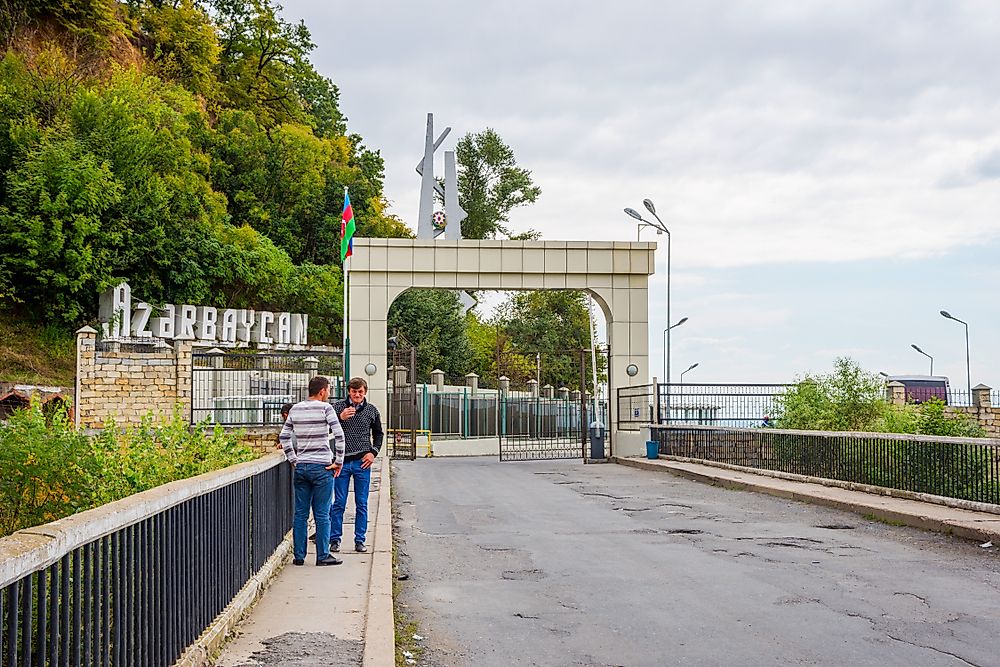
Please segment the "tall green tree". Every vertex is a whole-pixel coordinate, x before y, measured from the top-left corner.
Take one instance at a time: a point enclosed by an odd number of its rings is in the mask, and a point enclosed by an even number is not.
[[[506,144],[495,130],[488,128],[481,132],[467,134],[456,144],[456,157],[458,169],[458,186],[460,205],[468,214],[462,225],[462,237],[470,239],[493,239],[501,237],[528,239],[537,238],[538,234],[530,230],[516,235],[507,227],[511,210],[535,202],[542,190],[533,183],[530,171],[518,165],[512,148]]]
[[[580,374],[579,350],[590,348],[589,317],[584,294],[578,291],[564,290],[517,292],[501,306],[497,315],[501,330],[499,345],[508,349],[514,354],[529,355],[539,354],[542,360],[540,381],[542,385],[566,386],[572,388],[578,386]],[[588,386],[592,384],[591,376],[588,372],[586,379]],[[517,364],[513,362],[507,365],[512,367]],[[503,371],[509,375],[509,369]]]
[[[393,332],[398,329],[417,350],[417,370],[420,377],[427,381],[430,371],[438,368],[451,377],[462,376],[470,371],[472,358],[472,350],[466,330],[463,309],[456,292],[445,290],[408,290],[399,296],[390,307],[388,318],[389,331]]]

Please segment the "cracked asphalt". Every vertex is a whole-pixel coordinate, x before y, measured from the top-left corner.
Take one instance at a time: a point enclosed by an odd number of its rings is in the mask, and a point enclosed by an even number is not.
[[[746,492],[725,490],[665,474],[610,464],[586,466],[578,462],[503,463],[479,457],[393,463],[393,485],[401,570],[410,577],[401,583],[400,601],[425,638],[422,664],[446,667],[509,665],[900,665],[907,666],[1000,665],[1000,552],[958,539],[875,522],[835,510]]]

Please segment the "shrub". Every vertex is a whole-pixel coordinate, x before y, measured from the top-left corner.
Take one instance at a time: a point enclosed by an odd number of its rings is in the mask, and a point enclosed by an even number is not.
[[[191,428],[177,411],[168,422],[158,423],[148,414],[138,426],[123,430],[107,427],[97,436],[89,437],[74,429],[64,410],[56,410],[45,416],[36,400],[29,408],[15,412],[0,430],[0,465],[5,472],[0,481],[0,535],[44,523],[173,481],[201,474],[255,458],[254,450],[240,442],[237,435],[201,424]]]

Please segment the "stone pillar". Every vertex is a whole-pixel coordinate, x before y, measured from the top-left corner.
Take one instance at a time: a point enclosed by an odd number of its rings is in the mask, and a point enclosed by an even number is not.
[[[549,399],[554,398],[554,388],[551,384],[547,384],[542,387],[542,397]]]
[[[199,393],[200,396],[205,396],[204,382],[206,375],[210,384],[208,395],[214,398],[223,395],[223,391],[225,386],[225,382],[222,376],[224,364],[224,358],[225,352],[221,349],[216,347],[207,351],[207,354],[213,355],[209,361],[209,365],[213,370],[209,373],[199,373],[199,378],[203,381],[198,384],[203,386],[194,387],[194,378],[192,376],[192,385],[193,393]]]
[[[319,360],[318,358],[311,356],[305,358],[303,361],[305,371],[308,375],[310,380],[318,374]],[[333,382],[334,378],[328,378]]]
[[[439,392],[443,392],[444,388],[444,383],[445,375],[443,371],[439,369],[435,369],[430,373],[431,383],[435,386],[435,391]]]
[[[478,390],[478,386],[479,378],[478,374],[471,372],[465,375],[466,385],[470,388],[470,392],[472,395],[476,395]]]
[[[506,376],[501,376],[498,380],[499,393],[506,396],[509,392],[510,386],[510,379]]]
[[[579,403],[581,399],[581,390],[574,390],[570,392],[570,400],[574,403]]]
[[[560,399],[565,400],[569,400],[569,388],[563,386],[558,389],[558,394]]]
[[[537,380],[533,379],[527,380],[527,383],[529,392],[531,397],[537,398],[539,395],[539,388]]]
[[[993,389],[981,383],[980,384],[972,388],[972,406],[978,408],[992,408],[990,392]]]
[[[905,390],[905,385],[897,381],[894,381],[887,384],[886,390],[887,394],[886,398],[894,405],[899,406],[904,405],[906,401]]]
[[[176,377],[176,388],[175,405],[186,422],[191,420],[193,395],[192,386],[192,345],[190,341],[175,341],[174,350]]]
[[[95,394],[91,384],[94,374],[94,369],[96,358],[96,330],[88,326],[84,326],[77,331],[77,348],[74,417],[74,424],[79,429],[81,425],[81,419],[85,413],[89,414],[93,398]],[[83,421],[89,425],[89,418]]]
[[[394,387],[401,387],[408,386],[408,367],[396,365],[391,368],[390,371]]]

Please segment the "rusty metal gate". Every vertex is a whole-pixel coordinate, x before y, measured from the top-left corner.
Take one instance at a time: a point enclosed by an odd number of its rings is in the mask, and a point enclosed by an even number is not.
[[[387,448],[390,458],[415,460],[417,450],[417,427],[418,423],[416,377],[416,349],[407,343],[403,337],[397,334],[393,339],[395,346],[391,345],[387,351],[389,380],[387,426]]]

